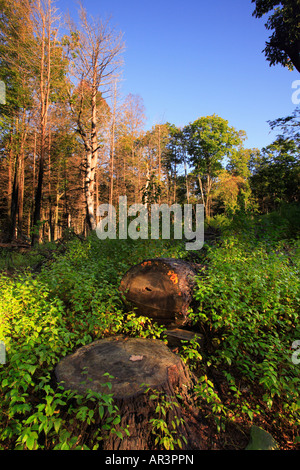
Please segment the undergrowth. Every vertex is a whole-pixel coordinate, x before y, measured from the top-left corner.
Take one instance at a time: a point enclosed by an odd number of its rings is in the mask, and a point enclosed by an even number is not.
[[[181,242],[164,241],[100,240],[93,236],[84,241],[77,239],[69,240],[64,250],[43,246],[32,255],[2,256],[3,271],[0,277],[0,339],[6,350],[6,363],[0,366],[0,449],[101,449],[102,443],[110,433],[117,433],[120,438],[127,435],[128,431],[119,427],[120,416],[110,393],[83,396],[63,389],[55,382],[53,368],[62,357],[95,340],[117,334],[165,339],[165,330],[147,318],[125,310],[118,288],[122,277],[129,267],[147,258],[160,257],[195,258],[195,254],[186,252]],[[198,261],[208,267],[197,279],[195,294],[197,306],[190,314],[194,329],[205,338],[204,345],[199,349],[195,340],[183,343],[179,353],[196,376],[195,401],[207,419],[221,436],[232,422],[249,429],[253,422],[270,430],[283,448],[296,448],[299,434],[300,389],[299,364],[293,346],[300,337],[299,319],[300,303],[299,275],[300,263],[300,241],[289,237],[283,239],[284,229],[275,231],[274,225],[267,223],[262,227],[249,217],[241,225],[222,219],[222,235],[215,244],[207,245],[197,255]],[[157,446],[165,447],[183,443],[177,435],[173,440],[173,431],[165,429],[162,415],[153,418]],[[109,389],[110,376],[102,379]],[[172,402],[171,396],[166,403]]]

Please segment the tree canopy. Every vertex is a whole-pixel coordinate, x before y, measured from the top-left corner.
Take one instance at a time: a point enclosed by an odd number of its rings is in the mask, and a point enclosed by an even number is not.
[[[300,0],[252,0],[252,3],[255,3],[255,9],[253,13],[255,17],[260,18],[267,14],[269,14],[266,24],[266,28],[272,32],[264,50],[265,55],[271,66],[273,65],[280,64],[291,69],[296,68],[299,73],[300,71]]]
[[[206,216],[210,218],[221,213],[234,213],[244,200],[246,205],[254,199],[263,213],[278,208],[282,202],[299,203],[299,108],[289,116],[270,122],[271,128],[278,130],[278,136],[273,143],[261,151],[245,147],[246,133],[233,127],[226,119],[215,114],[201,117],[179,128],[175,123],[159,122],[146,129],[146,113],[142,97],[131,93],[123,97],[119,88],[123,47],[122,33],[116,31],[109,20],[95,19],[80,7],[77,24],[71,19],[67,21],[68,28],[61,28],[60,14],[51,0],[0,0],[0,78],[6,85],[6,104],[0,104],[0,179],[1,183],[0,214],[1,242],[30,241],[35,242],[58,240],[67,229],[86,235],[97,226],[100,219],[97,209],[102,202],[117,205],[120,196],[126,196],[129,203],[204,204]],[[278,25],[281,20],[288,29],[286,43],[297,45],[298,9],[293,10],[300,0],[279,2],[256,0],[255,16],[269,15],[269,26]],[[291,59],[284,63],[291,66]]]
[[[215,115],[200,118],[195,121],[184,128],[183,132],[185,137],[186,149],[189,155],[189,159],[194,169],[194,172],[198,179],[202,198],[206,211],[208,218],[211,213],[211,192],[214,180],[222,170],[222,164],[225,157],[229,158],[235,154],[237,147],[241,146],[243,133],[237,131],[228,125],[228,121],[214,114]]]

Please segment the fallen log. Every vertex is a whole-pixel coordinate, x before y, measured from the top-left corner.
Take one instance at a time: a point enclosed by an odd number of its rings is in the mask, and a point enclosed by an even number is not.
[[[75,390],[81,394],[85,394],[89,389],[102,393],[113,393],[114,403],[119,408],[120,423],[116,426],[116,430],[128,429],[129,434],[122,439],[115,433],[110,433],[108,437],[104,442],[104,450],[149,450],[160,447],[155,442],[155,431],[152,420],[158,418],[157,411],[157,402],[146,393],[148,387],[158,396],[165,396],[167,401],[172,404],[161,417],[165,420],[168,427],[180,439],[183,449],[200,448],[197,432],[195,433],[197,418],[192,416],[191,398],[189,394],[194,387],[194,378],[179,356],[172,353],[168,347],[160,340],[116,336],[96,341],[79,349],[73,354],[62,359],[55,369],[56,380],[62,383],[65,389]],[[110,380],[111,390],[103,385],[107,380],[104,373],[108,373],[114,377]],[[174,429],[172,422],[177,423]]]
[[[139,315],[147,316],[153,319],[158,323],[168,326],[183,326],[189,324],[188,310],[193,301],[193,293],[195,285],[195,277],[199,271],[196,265],[180,259],[167,258],[146,259],[143,262],[130,268],[121,280],[120,290],[124,295],[127,302],[134,307]]]
[[[16,243],[10,242],[12,243],[0,243],[0,248],[5,248],[13,250],[16,249],[29,249],[31,248],[30,244],[21,242],[14,242]]]
[[[168,342],[168,346],[171,348],[176,347],[181,347],[182,345],[182,341],[185,342],[189,342],[193,340],[195,340],[196,344],[196,347],[200,349],[203,347],[204,343],[204,339],[203,335],[200,334],[193,331],[183,329],[175,328],[174,329],[170,329],[166,330],[166,337]]]

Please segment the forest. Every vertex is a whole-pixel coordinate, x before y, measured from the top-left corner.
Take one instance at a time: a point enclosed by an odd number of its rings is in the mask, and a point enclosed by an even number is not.
[[[218,115],[203,116],[180,127],[168,122],[157,123],[149,130],[146,126],[146,110],[141,96],[133,93],[123,97],[120,90],[124,47],[122,33],[116,30],[111,20],[93,18],[81,5],[78,11],[78,22],[58,11],[52,0],[0,0],[0,81],[0,143],[0,446],[0,450],[103,450],[110,435],[115,434],[121,441],[130,438],[130,428],[124,428],[118,407],[110,393],[82,395],[64,389],[55,382],[53,369],[61,358],[94,341],[119,335],[135,338],[158,339],[168,345],[165,327],[127,307],[119,290],[121,279],[130,267],[147,259],[177,258],[206,267],[196,278],[193,307],[189,313],[192,330],[206,339],[199,349],[195,339],[182,342],[176,353],[195,376],[193,398],[203,430],[199,449],[242,450],[249,444],[251,428],[256,425],[271,434],[281,450],[299,450],[300,386],[300,333],[299,322],[300,300],[300,108],[269,123],[276,136],[271,144],[261,149],[246,147],[247,133]],[[102,203],[117,207],[120,196],[126,196],[129,204],[204,205],[204,248],[188,252],[182,239],[99,240],[95,230],[101,218],[97,209]],[[299,35],[299,11],[292,13],[293,1],[253,1],[257,18],[280,4],[268,23],[268,29],[276,29],[264,52],[271,65],[280,65],[299,70],[298,55],[294,53],[294,36]],[[181,435],[179,419],[168,420],[178,403],[157,391],[146,390],[154,404],[149,450],[175,450],[187,448],[186,438]],[[296,25],[284,51],[275,31],[288,35],[277,26],[286,16],[292,17]]]

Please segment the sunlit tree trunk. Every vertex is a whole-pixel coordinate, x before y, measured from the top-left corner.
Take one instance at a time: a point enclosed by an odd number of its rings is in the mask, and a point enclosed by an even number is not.
[[[46,4],[39,1],[37,4],[35,30],[36,28],[36,34],[40,34],[40,56],[38,65],[40,69],[39,84],[40,116],[39,115],[40,126],[40,145],[39,154],[40,152],[38,171],[38,178],[35,196],[35,207],[33,217],[33,226],[32,245],[40,241],[40,229],[39,224],[41,220],[41,211],[42,197],[47,147],[47,133],[49,106],[50,102],[49,98],[50,94],[52,61],[53,55],[51,42],[55,43],[55,39],[58,31],[52,27],[55,21],[51,4],[51,0],[48,0]]]
[[[93,20],[89,21],[86,12],[82,6],[79,13],[80,21],[80,32],[70,19],[69,25],[70,29],[70,38],[76,36],[75,43],[70,44],[70,49],[77,51],[72,73],[77,82],[81,93],[79,106],[72,105],[72,94],[70,91],[70,102],[72,111],[77,123],[77,131],[80,135],[82,139],[85,151],[84,168],[85,174],[84,189],[86,204],[86,214],[87,224],[90,230],[96,230],[95,189],[95,171],[98,159],[98,152],[99,148],[98,137],[100,129],[98,116],[99,102],[102,99],[101,94],[104,88],[109,86],[116,76],[116,71],[119,65],[119,55],[123,48],[120,35],[117,36],[107,23],[97,22]],[[89,109],[84,109],[84,86],[91,94]]]

